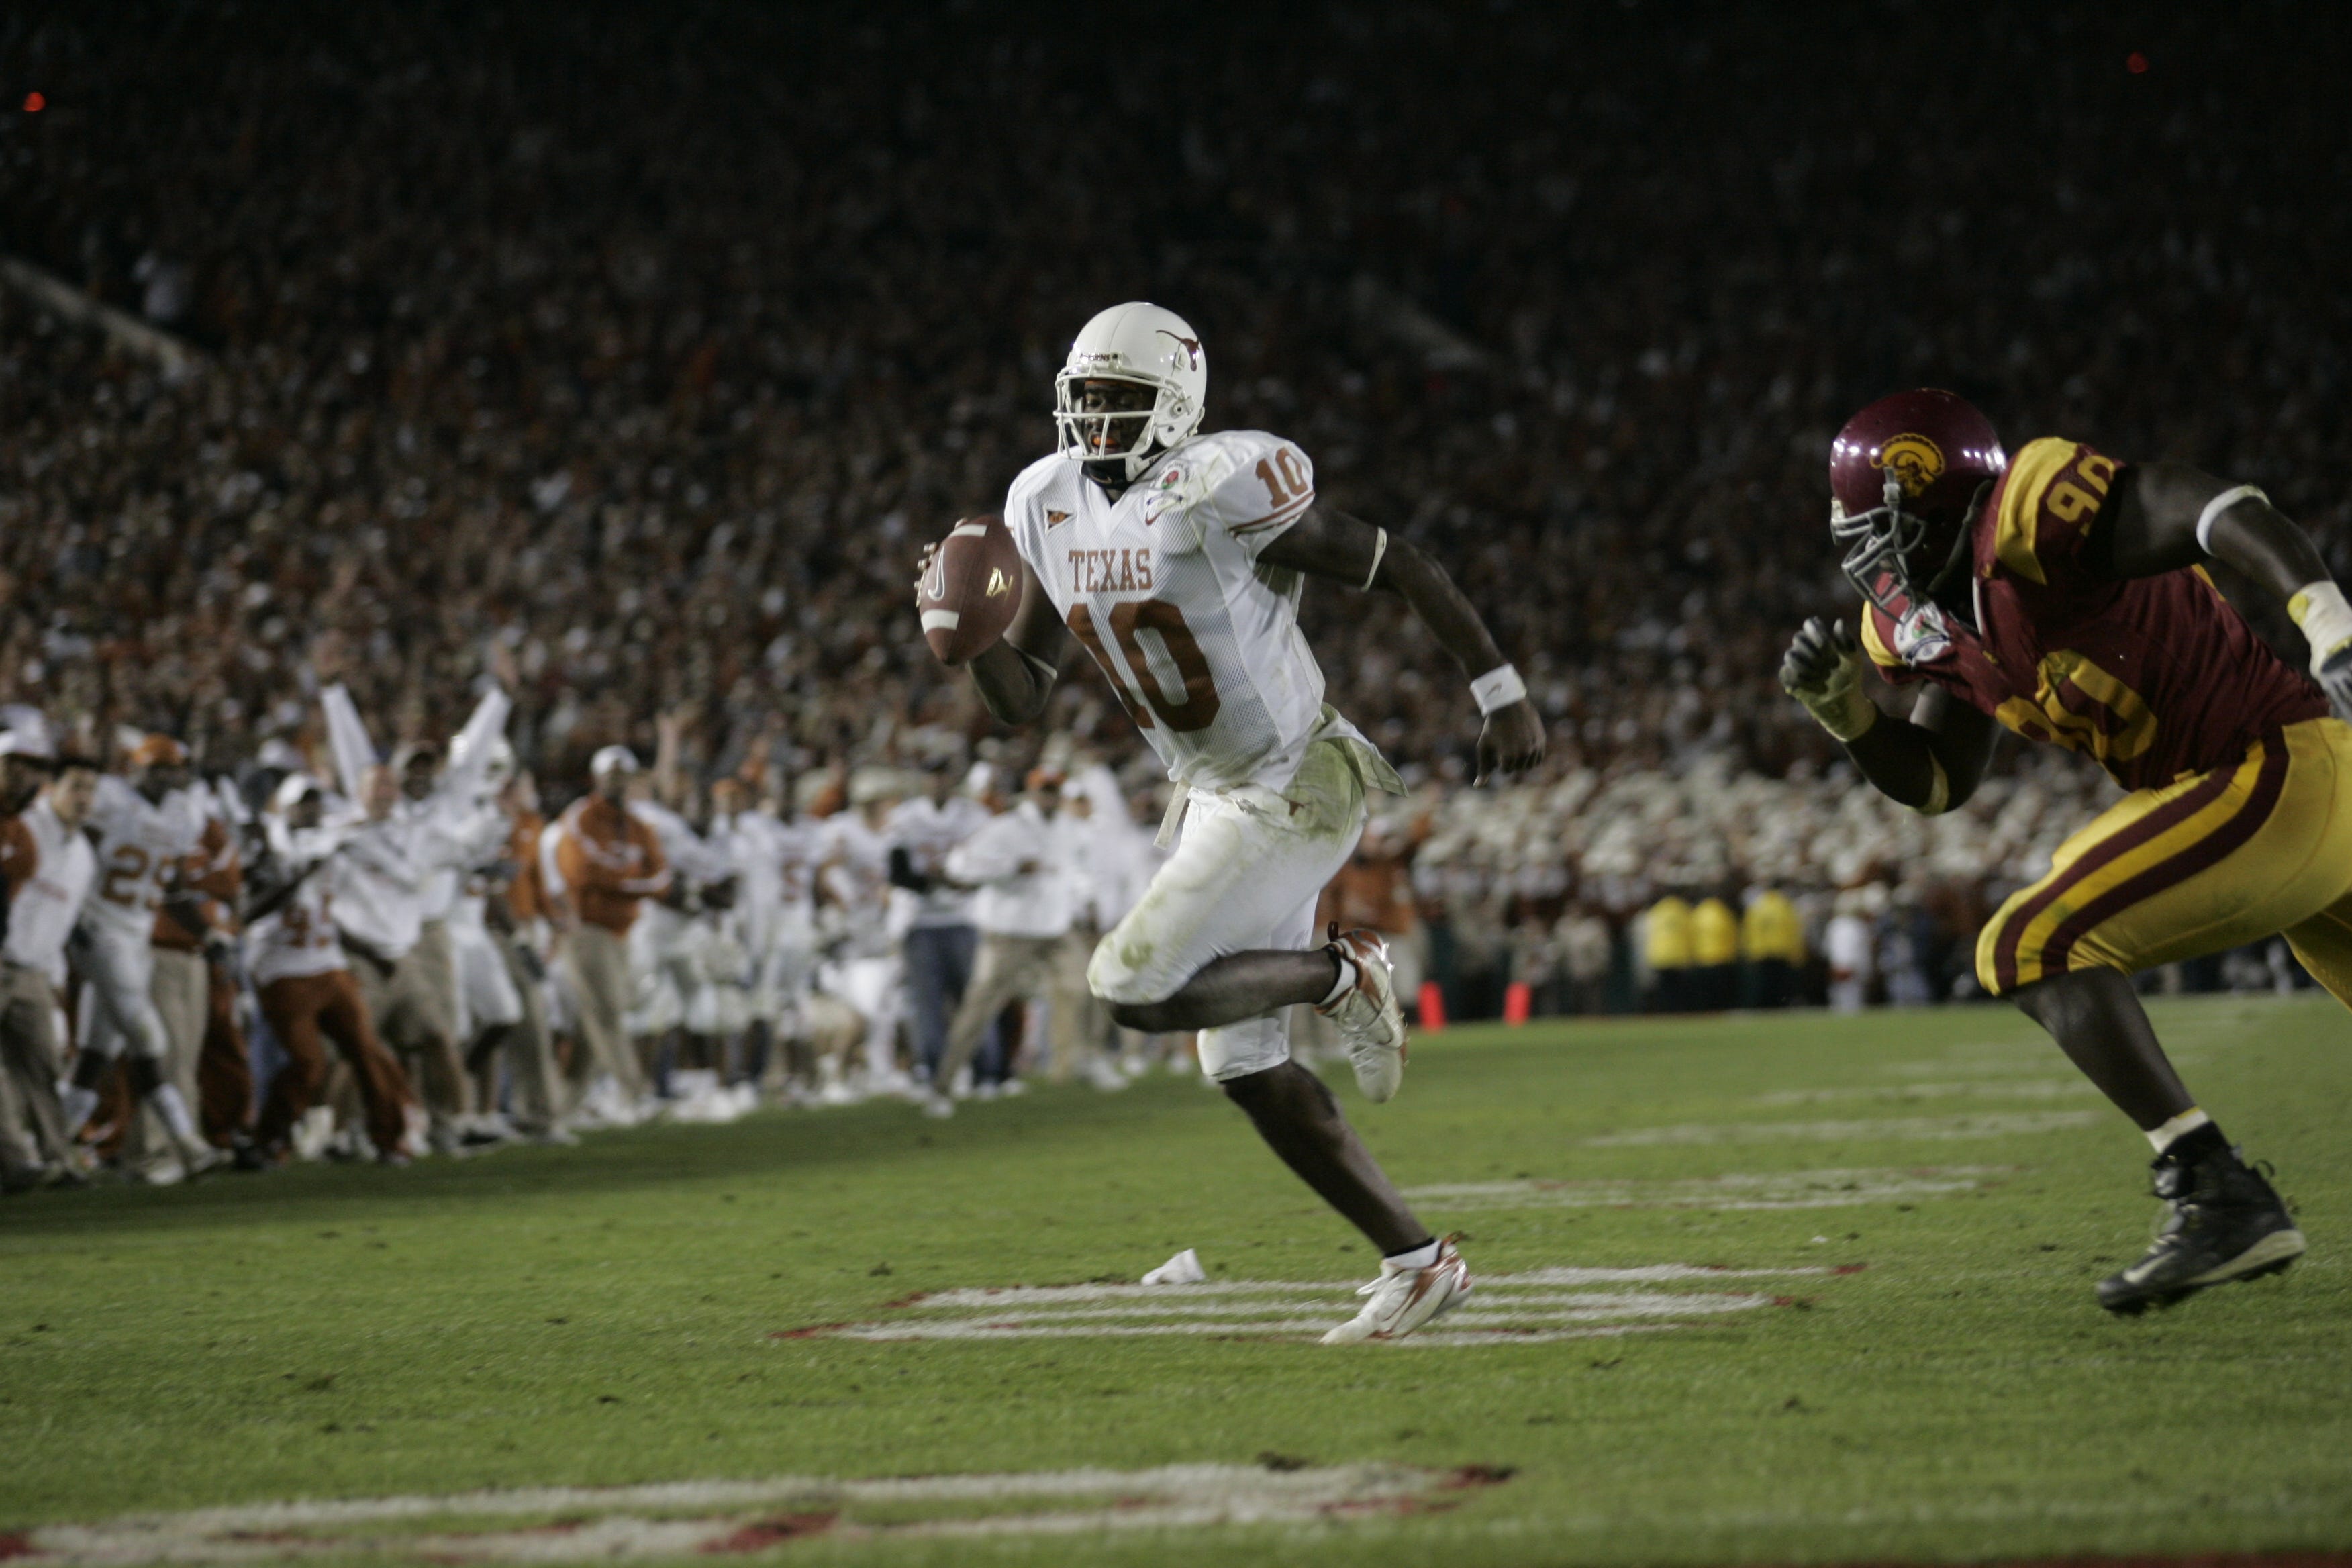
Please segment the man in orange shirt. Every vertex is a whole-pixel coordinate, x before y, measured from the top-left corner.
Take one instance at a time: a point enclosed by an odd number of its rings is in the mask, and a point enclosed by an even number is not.
[[[515,1097],[514,1125],[534,1142],[566,1144],[576,1142],[562,1124],[567,1098],[556,1059],[543,992],[545,941],[551,911],[539,845],[546,826],[531,773],[518,770],[500,789],[497,802],[510,824],[505,859],[509,868],[502,886],[493,883],[484,902],[483,917],[490,942],[520,1003],[520,1018],[486,1026],[471,1049],[468,1067],[485,1079],[481,1103],[494,1104],[497,1066],[500,1052],[511,1075]]]
[[[587,1090],[600,1072],[611,1075],[625,1105],[634,1107],[646,1094],[645,1079],[623,1024],[635,990],[625,941],[644,899],[667,893],[672,879],[655,830],[628,811],[625,794],[640,765],[627,747],[614,745],[600,750],[591,761],[593,791],[565,812],[558,842],[557,867],[577,916],[566,943],[566,964],[577,1004],[582,1049],[575,1052],[569,1073],[576,1094]]]

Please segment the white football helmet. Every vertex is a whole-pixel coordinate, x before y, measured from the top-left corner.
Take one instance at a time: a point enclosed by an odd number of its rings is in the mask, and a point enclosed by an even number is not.
[[[1171,311],[1146,302],[1129,302],[1098,312],[1079,332],[1055,381],[1055,424],[1059,449],[1067,459],[1087,462],[1121,461],[1126,479],[1139,479],[1158,455],[1189,439],[1197,430],[1204,411],[1206,365],[1200,340],[1187,322]],[[1123,411],[1086,408],[1086,383],[1119,380],[1151,389],[1154,397],[1150,408]]]

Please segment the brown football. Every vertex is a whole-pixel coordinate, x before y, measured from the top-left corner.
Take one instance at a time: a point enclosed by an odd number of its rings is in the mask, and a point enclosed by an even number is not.
[[[961,666],[996,643],[1009,626],[1021,598],[1022,569],[1018,552],[1000,516],[991,514],[960,520],[941,543],[919,586],[918,603],[924,637],[934,654],[946,665]]]

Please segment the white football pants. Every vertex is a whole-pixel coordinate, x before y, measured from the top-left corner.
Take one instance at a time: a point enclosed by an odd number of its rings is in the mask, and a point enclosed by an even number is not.
[[[1343,742],[1324,739],[1310,745],[1289,787],[1280,792],[1255,785],[1190,793],[1178,848],[1157,872],[1140,900],[1096,947],[1087,973],[1092,994],[1108,1003],[1139,1005],[1167,999],[1213,959],[1254,949],[1301,950],[1315,946],[1314,915],[1320,890],[1348,861],[1368,817],[1363,780]],[[1290,1058],[1287,1026],[1282,1011],[1200,1032],[1198,1048],[1202,1071],[1221,1081],[1266,1070]]]

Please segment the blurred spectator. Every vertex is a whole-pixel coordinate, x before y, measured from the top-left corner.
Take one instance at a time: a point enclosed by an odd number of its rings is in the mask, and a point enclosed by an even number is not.
[[[1721,1010],[1735,1005],[1738,1000],[1739,921],[1721,896],[1709,896],[1692,908],[1690,918],[1691,970],[1689,1005],[1697,1010]]]
[[[1693,1006],[1694,938],[1691,906],[1680,897],[1670,893],[1651,905],[1642,915],[1641,950],[1647,976],[1647,1008],[1651,1012],[1681,1013]]]
[[[1740,942],[1749,989],[1748,1005],[1765,1008],[1786,1007],[1795,999],[1797,976],[1807,960],[1801,922],[1791,901],[1775,886],[1753,889],[1741,918]]]

